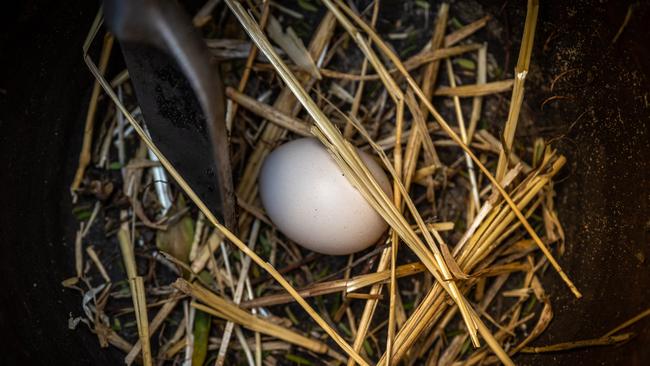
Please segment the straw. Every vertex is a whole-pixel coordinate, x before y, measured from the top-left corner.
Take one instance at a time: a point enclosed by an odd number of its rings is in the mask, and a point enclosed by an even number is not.
[[[140,125],[119,101],[117,96],[88,55],[84,55],[84,60],[92,73],[105,91],[124,115],[142,140],[147,146],[159,159],[161,163],[187,195],[193,201],[206,217],[210,223],[245,254],[251,257],[253,261],[269,273],[284,288],[288,291],[305,310],[333,339],[338,345],[359,363],[363,365],[367,365],[366,361],[348,345],[345,341],[296,291],[271,265],[260,258],[256,253],[252,251],[238,238],[224,226],[220,224],[214,215],[200,199],[183,178],[160,151],[147,135]]]

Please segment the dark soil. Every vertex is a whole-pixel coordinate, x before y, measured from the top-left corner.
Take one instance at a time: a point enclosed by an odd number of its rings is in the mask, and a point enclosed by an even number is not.
[[[650,170],[650,112],[648,102],[648,78],[650,74],[650,52],[644,35],[649,34],[648,19],[650,8],[647,3],[635,3],[630,21],[614,45],[612,40],[622,23],[631,2],[608,1],[602,4],[586,1],[562,2],[542,2],[533,60],[542,74],[541,89],[527,94],[528,104],[533,113],[534,125],[530,131],[558,138],[555,145],[567,156],[569,163],[564,172],[566,177],[558,186],[558,211],[567,235],[567,249],[560,261],[585,296],[580,300],[573,298],[557,275],[549,271],[544,279],[545,287],[552,297],[555,317],[548,329],[533,345],[543,345],[598,337],[650,306],[650,275],[648,237]],[[618,347],[595,347],[554,354],[527,356],[519,356],[516,360],[524,364],[587,365],[645,365],[650,359],[650,323],[647,319],[630,328],[639,335],[630,342]],[[569,97],[540,107],[544,100],[555,95]],[[549,83],[564,71],[566,76],[558,79],[552,92]]]

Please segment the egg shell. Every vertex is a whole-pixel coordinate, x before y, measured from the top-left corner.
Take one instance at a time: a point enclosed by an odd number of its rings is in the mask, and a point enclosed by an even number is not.
[[[368,204],[363,196],[344,175],[342,171],[325,147],[315,138],[301,138],[287,143],[277,148],[265,159],[260,173],[259,190],[263,206],[271,220],[283,234],[295,242],[313,251],[325,254],[338,255],[350,254],[365,249],[377,241],[388,226],[381,216]],[[390,182],[381,167],[366,153],[358,151],[362,159],[381,187],[388,195],[392,196]]]

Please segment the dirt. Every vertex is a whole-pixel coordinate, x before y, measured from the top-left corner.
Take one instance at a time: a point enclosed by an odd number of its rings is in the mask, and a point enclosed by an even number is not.
[[[616,43],[612,44],[612,40],[622,23],[630,2],[605,2],[598,4],[586,1],[567,3],[556,1],[542,4],[533,60],[542,75],[539,90],[528,92],[527,98],[534,122],[530,132],[556,138],[554,145],[568,157],[569,164],[563,173],[565,177],[558,185],[558,211],[567,235],[566,254],[559,260],[584,295],[583,299],[574,299],[557,275],[550,270],[544,278],[545,287],[552,297],[555,317],[549,328],[533,345],[542,345],[598,337],[650,306],[646,290],[650,284],[650,269],[648,265],[648,202],[650,138],[647,96],[648,92],[649,50],[643,43],[643,34],[648,34],[647,18],[650,8],[647,3],[636,5],[631,19]],[[545,355],[518,356],[517,361],[523,364],[588,365],[642,365],[650,358],[650,350],[646,346],[650,340],[650,323],[646,319],[630,329],[638,334],[635,339],[619,347],[598,347]],[[566,97],[547,104],[542,108],[543,101],[555,95]],[[556,82],[552,91],[549,85],[563,72]]]

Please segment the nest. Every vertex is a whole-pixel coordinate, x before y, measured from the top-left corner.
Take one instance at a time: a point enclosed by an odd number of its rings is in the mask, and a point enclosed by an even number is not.
[[[437,365],[513,364],[512,357],[519,352],[541,352],[624,342],[632,335],[619,332],[648,313],[640,315],[600,338],[543,347],[527,346],[545,330],[553,316],[552,305],[539,278],[549,270],[557,273],[576,297],[582,296],[554,256],[563,252],[564,236],[554,205],[553,181],[566,160],[541,138],[517,145],[515,138],[531,56],[538,10],[537,1],[529,1],[517,64],[513,79],[498,79],[485,42],[476,33],[489,23],[488,15],[464,25],[454,18],[447,3],[434,10],[419,0],[410,5],[420,14],[436,14],[432,36],[414,50],[400,50],[386,41],[408,39],[408,30],[380,36],[376,30],[380,5],[377,1],[358,11],[339,0],[323,0],[325,11],[307,0],[298,2],[302,12],[270,2],[248,7],[231,0],[221,10],[211,0],[195,15],[194,24],[210,37],[206,42],[227,69],[242,72],[238,82],[227,80],[227,124],[230,128],[239,215],[238,236],[220,223],[148,137],[133,111],[138,108],[126,70],[106,80],[114,39],[107,33],[97,64],[87,52],[102,23],[99,14],[84,48],[85,60],[97,80],[91,96],[79,169],[71,188],[76,201],[75,213],[80,223],[75,249],[76,274],[62,283],[81,292],[84,315],[70,320],[72,328],[84,322],[103,344],[126,352],[125,362],[214,364],[418,364]],[[346,257],[327,257],[302,249],[283,236],[266,216],[256,194],[260,163],[276,145],[301,136],[315,136],[325,145],[346,176],[391,228],[375,247]],[[394,194],[391,198],[382,191],[359,157],[356,148],[372,153],[392,177]],[[483,121],[496,115],[483,107],[495,94],[511,92],[505,125],[494,131]],[[216,14],[234,14],[230,21],[241,26],[252,42],[213,37]],[[309,36],[307,46],[291,27],[286,29],[274,15]],[[165,173],[177,183],[157,187]],[[312,14],[320,23],[310,27],[303,14]]]

